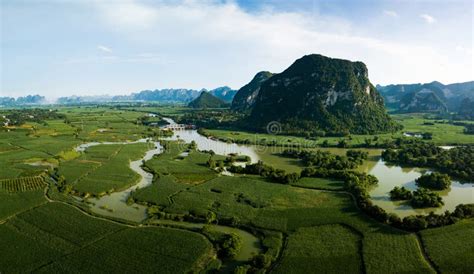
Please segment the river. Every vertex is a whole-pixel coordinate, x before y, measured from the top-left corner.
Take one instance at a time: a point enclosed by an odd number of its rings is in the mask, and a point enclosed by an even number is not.
[[[121,219],[139,223],[143,221],[147,218],[147,207],[142,205],[137,204],[127,205],[127,199],[131,192],[139,188],[143,188],[152,184],[153,179],[153,175],[141,168],[142,163],[151,159],[154,155],[162,153],[163,149],[159,142],[153,142],[149,139],[140,139],[133,142],[93,142],[82,144],[75,148],[76,151],[83,152],[92,146],[103,145],[123,144],[148,143],[153,144],[152,148],[146,152],[144,156],[138,160],[130,162],[130,168],[135,172],[140,175],[140,179],[138,183],[127,189],[109,194],[98,198],[88,198],[84,200],[88,205],[91,211],[99,215]],[[242,239],[242,247],[232,262],[227,262],[224,267],[228,267],[248,261],[261,252],[261,243],[259,238],[249,232],[236,228],[219,225],[211,225],[211,228],[222,233],[235,233]],[[190,141],[195,140],[198,144],[198,148],[202,150],[207,147],[212,149],[217,153],[222,153],[225,151],[230,151],[227,153],[237,153],[241,154],[250,150],[248,147],[241,150],[232,145],[230,149],[225,148],[226,143],[216,141],[212,141],[210,145],[205,146],[201,135],[191,132],[186,131],[185,136],[198,136]],[[178,222],[170,220],[155,220],[153,224],[168,225],[189,229],[202,228],[204,224],[182,222]],[[174,139],[178,138],[175,133]],[[252,158],[254,162],[257,159]],[[178,132],[183,133],[184,131]]]

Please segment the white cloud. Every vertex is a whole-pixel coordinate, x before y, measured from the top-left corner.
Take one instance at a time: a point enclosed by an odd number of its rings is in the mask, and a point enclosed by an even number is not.
[[[97,48],[98,50],[108,53],[112,53],[112,49],[111,49],[108,47],[102,45],[98,45]]]
[[[399,16],[397,12],[390,10],[385,10],[384,9],[383,14],[391,17],[395,17],[394,18]]]
[[[433,16],[426,14],[420,14],[420,18],[422,18],[426,23],[431,24],[435,22],[436,22],[436,20]]]
[[[154,22],[157,16],[156,12],[154,9],[143,4],[141,4],[133,0],[109,1],[102,1],[98,0],[96,4],[108,21],[112,23],[116,28],[127,27],[131,28],[136,27],[150,27]]]
[[[169,86],[186,84],[209,87],[216,86],[218,81],[223,84],[228,84],[237,88],[244,84],[259,70],[281,71],[287,67],[296,59],[306,54],[317,53],[333,57],[362,61],[368,65],[370,76],[374,83],[417,82],[446,79],[455,76],[461,69],[461,65],[455,69],[448,69],[456,63],[433,47],[413,42],[380,39],[369,35],[358,35],[358,25],[350,25],[342,19],[329,18],[319,15],[277,11],[269,9],[248,13],[232,2],[220,3],[212,1],[187,1],[169,4],[146,2],[146,5],[137,1],[113,2],[98,2],[101,19],[114,31],[121,33],[123,38],[134,45],[146,46],[143,51],[151,49],[166,53],[165,57],[147,56],[120,57],[121,61],[142,62],[149,60],[162,64],[160,60],[167,59],[173,60],[173,64],[160,74],[161,78],[157,80]],[[428,23],[436,20],[431,16],[425,14],[421,17]],[[386,10],[385,14],[392,16],[399,14]],[[173,82],[173,76],[180,79]]]

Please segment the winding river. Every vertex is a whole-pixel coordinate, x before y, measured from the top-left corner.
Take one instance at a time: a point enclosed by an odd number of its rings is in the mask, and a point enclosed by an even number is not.
[[[133,142],[93,142],[82,144],[75,148],[76,151],[83,152],[93,146],[102,145],[146,143],[153,144],[152,148],[145,153],[144,157],[138,160],[130,162],[130,168],[135,172],[140,175],[140,179],[138,183],[127,189],[97,198],[88,198],[82,201],[87,203],[91,211],[100,215],[140,223],[147,218],[147,207],[142,205],[137,204],[127,205],[127,199],[131,192],[139,188],[143,188],[152,184],[153,179],[153,175],[141,168],[142,163],[151,159],[154,155],[162,153],[163,149],[159,142],[153,142],[149,139],[140,139]],[[179,131],[179,134],[175,134],[171,139],[183,139],[187,142],[196,141],[200,150],[211,149],[217,153],[226,155],[232,153],[250,155],[253,162],[257,161],[256,154],[248,153],[252,150],[246,147],[230,145],[219,141],[208,140],[206,145],[205,138],[194,131]],[[248,232],[240,229],[219,225],[211,225],[210,227],[215,230],[224,233],[235,233],[242,239],[242,246],[238,255],[235,257],[233,262],[228,262],[224,267],[248,261],[255,255],[262,251],[260,239]],[[180,222],[169,220],[155,220],[153,224],[166,225],[188,229],[198,229],[204,227],[204,224],[196,223]],[[187,138],[181,138],[183,133]]]
[[[414,209],[407,203],[389,201],[389,191],[395,186],[404,186],[412,190],[417,189],[414,180],[428,170],[416,168],[404,168],[397,166],[391,166],[380,159],[381,150],[368,150],[370,158],[358,169],[376,176],[379,180],[379,185],[370,192],[373,202],[389,212],[397,213],[401,217],[414,214],[426,214],[432,211],[440,214],[446,210],[453,210],[459,203],[474,203],[474,184],[463,184],[454,180],[450,189],[440,193],[445,203],[444,207],[423,209]],[[146,207],[138,204],[127,205],[127,198],[134,189],[149,186],[152,182],[153,176],[141,168],[142,162],[149,160],[155,155],[162,152],[162,147],[159,142],[152,142],[148,139],[141,139],[134,142],[93,142],[80,145],[75,150],[82,152],[88,148],[96,145],[119,144],[148,143],[153,144],[152,148],[148,150],[142,159],[130,162],[130,168],[140,175],[140,181],[135,185],[125,190],[96,198],[90,198],[85,201],[93,212],[105,216],[127,220],[139,223],[147,218]],[[195,130],[175,131],[173,136],[164,140],[183,140],[188,143],[195,141],[199,150],[212,150],[217,154],[226,155],[232,153],[249,156],[252,162],[256,162],[260,159],[271,157],[277,158],[279,156],[267,154],[255,146],[240,145],[227,143],[202,136]],[[214,225],[214,229],[227,233],[232,232],[237,234],[244,240],[241,252],[235,260],[239,261],[245,261],[261,251],[260,239],[245,231],[230,227]],[[189,229],[200,228],[204,225],[166,220],[157,220],[157,224],[178,226]],[[345,154],[346,149],[329,148],[330,153]],[[167,123],[173,124],[174,120],[166,118]]]

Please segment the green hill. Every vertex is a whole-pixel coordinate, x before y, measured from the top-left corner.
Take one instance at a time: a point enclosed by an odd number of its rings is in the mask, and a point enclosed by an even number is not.
[[[210,94],[209,92],[203,91],[199,96],[188,104],[189,107],[196,108],[219,108],[226,107],[229,105],[222,100]]]
[[[274,75],[262,84],[247,124],[261,130],[266,128],[268,124],[274,121],[281,123],[283,133],[319,132],[324,131],[331,134],[349,133],[368,134],[391,131],[399,128],[386,113],[384,108],[383,99],[368,79],[368,71],[364,63],[326,57],[321,55],[314,54],[304,56],[296,61],[282,73]]]

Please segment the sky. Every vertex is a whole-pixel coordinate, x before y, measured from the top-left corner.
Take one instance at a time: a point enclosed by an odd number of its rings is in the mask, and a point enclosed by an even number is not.
[[[0,0],[0,96],[16,97],[36,93],[52,98],[71,95],[127,94],[148,89],[177,88],[208,89],[226,85],[236,89],[247,83],[259,71],[266,70],[277,73],[283,71],[297,59],[307,54],[317,53],[332,57],[364,62],[368,66],[370,80],[374,84],[424,83],[436,80],[445,83],[474,81],[474,0],[352,0],[232,0],[179,0]]]

